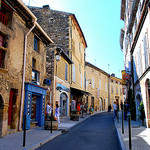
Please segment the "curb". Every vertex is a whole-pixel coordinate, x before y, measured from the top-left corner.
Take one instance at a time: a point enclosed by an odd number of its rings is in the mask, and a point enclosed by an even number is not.
[[[25,148],[22,149],[25,150],[34,150],[44,144],[51,140],[62,133],[62,131],[57,131],[54,135],[50,135],[50,136],[44,139],[39,142],[29,146]]]
[[[127,150],[124,143],[123,139],[119,130],[117,127],[117,122],[114,118],[114,122],[117,133],[119,141],[120,146],[122,150]]]

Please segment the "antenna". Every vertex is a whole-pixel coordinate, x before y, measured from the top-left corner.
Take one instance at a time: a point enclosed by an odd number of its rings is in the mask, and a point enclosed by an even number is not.
[[[96,65],[96,59],[94,59],[95,67]]]
[[[110,74],[109,69],[110,64],[108,64],[108,74]]]
[[[29,0],[28,5],[29,7],[30,5],[30,0]]]

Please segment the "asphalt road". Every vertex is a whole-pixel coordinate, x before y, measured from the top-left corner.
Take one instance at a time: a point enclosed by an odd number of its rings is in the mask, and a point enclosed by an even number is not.
[[[59,136],[50,141],[39,148],[37,149],[40,150],[121,150],[120,146],[119,145],[119,141],[117,136],[117,132],[114,125],[113,116],[111,113],[101,113],[94,115],[83,122],[79,124],[67,132],[62,134]]]

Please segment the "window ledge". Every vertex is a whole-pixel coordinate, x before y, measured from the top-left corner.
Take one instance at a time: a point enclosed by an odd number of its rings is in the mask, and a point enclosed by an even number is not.
[[[7,51],[9,49],[1,46],[0,46],[0,50]]]
[[[0,67],[0,72],[5,73],[9,72],[8,71],[7,69],[1,68]]]

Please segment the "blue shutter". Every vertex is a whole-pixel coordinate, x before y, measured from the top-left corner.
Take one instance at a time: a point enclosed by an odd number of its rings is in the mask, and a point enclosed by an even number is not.
[[[37,40],[34,36],[34,50],[37,51]]]
[[[66,62],[65,64],[65,79],[67,82],[68,78],[68,66]]]

